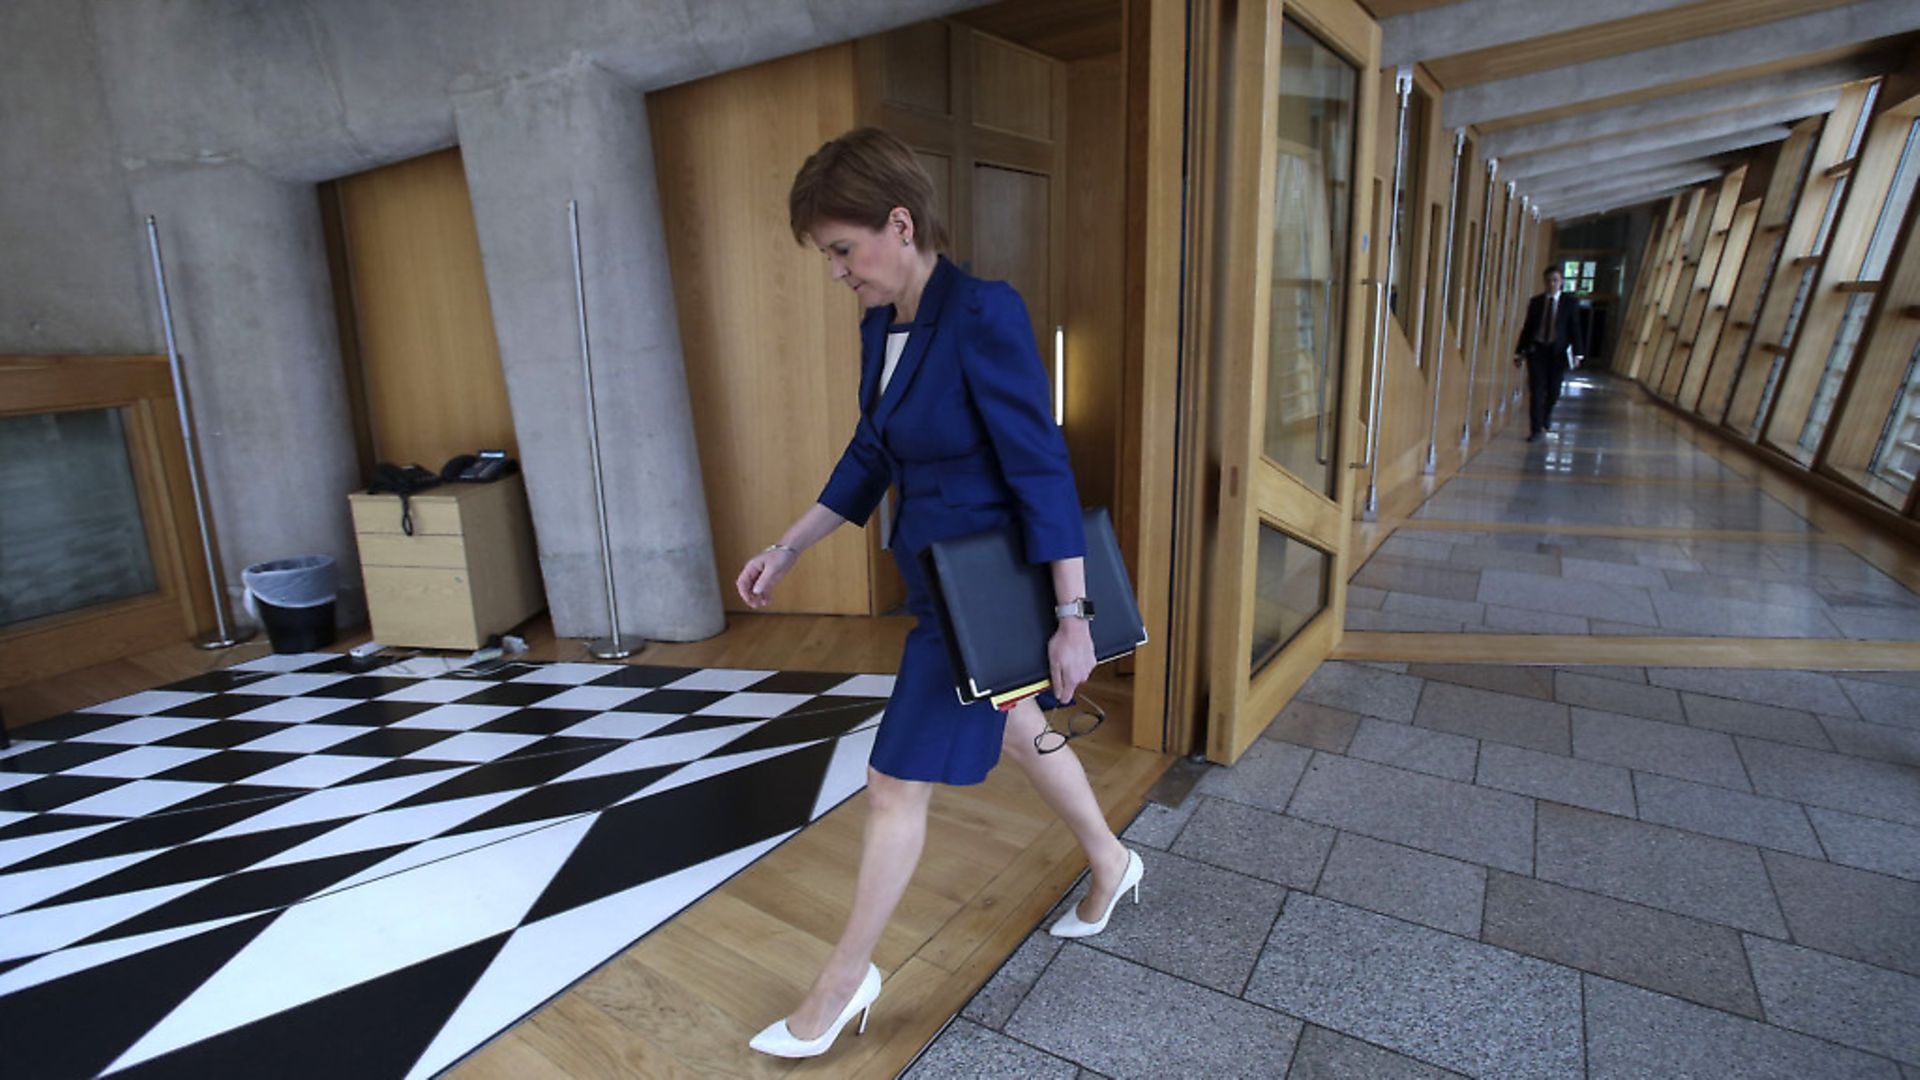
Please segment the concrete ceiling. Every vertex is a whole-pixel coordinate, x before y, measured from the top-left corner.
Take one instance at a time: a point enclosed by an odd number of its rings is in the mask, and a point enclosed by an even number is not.
[[[1478,157],[1499,159],[1501,179],[1516,179],[1518,193],[1533,196],[1545,216],[1592,210],[1596,200],[1624,206],[1676,186],[1675,175],[1708,177],[1747,150],[1785,137],[1793,124],[1832,110],[1842,85],[1889,72],[1904,64],[1920,40],[1920,0],[1490,0],[1361,0],[1381,22],[1383,67],[1418,64],[1442,86],[1442,126],[1471,130]]]

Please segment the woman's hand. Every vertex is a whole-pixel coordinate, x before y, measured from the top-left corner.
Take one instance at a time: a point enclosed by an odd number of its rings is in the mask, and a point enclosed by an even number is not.
[[[738,593],[750,608],[762,608],[771,604],[773,587],[785,576],[797,559],[797,552],[775,548],[761,552],[748,561],[735,581]]]
[[[1061,619],[1055,633],[1049,641],[1048,650],[1053,694],[1063,704],[1071,703],[1078,687],[1088,679],[1095,665],[1095,655],[1088,622],[1077,618]]]

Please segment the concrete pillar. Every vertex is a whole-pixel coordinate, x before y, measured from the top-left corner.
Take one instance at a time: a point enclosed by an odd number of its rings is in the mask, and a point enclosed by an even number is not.
[[[578,199],[609,526],[623,631],[653,639],[693,640],[718,634],[725,624],[696,447],[643,95],[602,69],[583,60],[555,73],[518,79],[455,99],[455,116],[555,630],[562,637],[602,636],[608,627],[588,438],[566,202]]]
[[[1511,159],[1513,176],[1524,182],[1530,177],[1582,175],[1619,171],[1649,163],[1700,158],[1787,138],[1791,129],[1778,123],[1750,124],[1724,129],[1714,120],[1670,126],[1568,146]],[[1502,159],[1503,171],[1510,161]]]
[[[135,215],[157,217],[178,343],[184,360],[210,510],[220,542],[223,576],[238,615],[242,568],[252,563],[306,554],[330,554],[340,566],[342,590],[336,614],[342,626],[364,622],[365,608],[346,497],[360,482],[318,202],[312,185],[277,181],[244,164],[151,166],[129,173]],[[158,302],[149,310],[156,340],[161,336]]]
[[[1561,67],[1466,86],[1447,92],[1442,109],[1445,130],[1666,86],[1678,80],[1738,72],[1768,64],[1789,65],[1810,54],[1829,53],[1920,29],[1920,5],[1911,0],[1861,0],[1853,3],[1731,31],[1680,40],[1632,52],[1609,55]]]

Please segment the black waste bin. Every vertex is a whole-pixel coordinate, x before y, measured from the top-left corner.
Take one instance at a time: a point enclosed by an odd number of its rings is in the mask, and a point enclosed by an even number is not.
[[[330,556],[315,555],[255,564],[243,570],[247,608],[265,628],[274,653],[301,653],[323,648],[335,642],[336,569]]]

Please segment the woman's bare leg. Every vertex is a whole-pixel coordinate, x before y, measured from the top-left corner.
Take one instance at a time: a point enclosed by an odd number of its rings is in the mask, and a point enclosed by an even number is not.
[[[861,985],[878,940],[912,876],[923,848],[932,783],[898,780],[868,768],[868,814],[853,906],[841,937],[805,999],[787,1020],[789,1032],[799,1039],[817,1038],[831,1025]]]
[[[1087,855],[1092,875],[1090,890],[1077,909],[1082,920],[1097,921],[1127,869],[1129,854],[1108,826],[1082,766],[1070,745],[1046,754],[1037,752],[1034,739],[1045,727],[1045,716],[1032,698],[1022,701],[1007,717],[1002,754],[1018,763],[1050,808],[1067,824]]]

